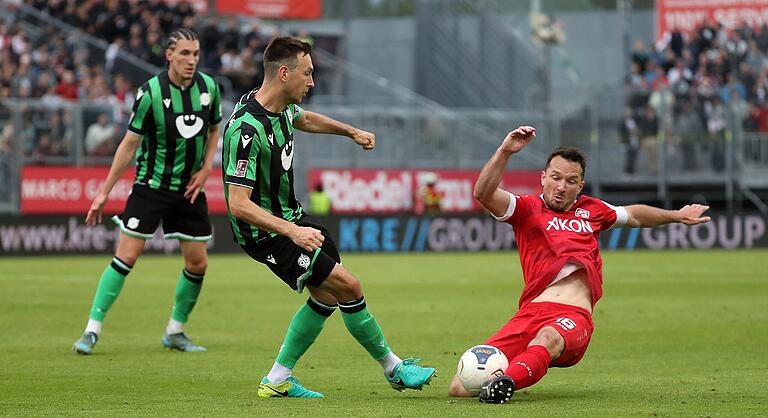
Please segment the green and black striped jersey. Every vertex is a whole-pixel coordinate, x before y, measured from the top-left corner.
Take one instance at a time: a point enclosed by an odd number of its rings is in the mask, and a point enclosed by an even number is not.
[[[145,82],[138,90],[128,128],[130,131],[142,136],[142,142],[136,153],[136,183],[147,185],[151,188],[183,192],[193,173],[199,170],[203,163],[209,129],[221,121],[221,100],[218,86],[213,78],[201,72],[195,72],[193,83],[187,87],[176,86],[170,79],[166,70]]]
[[[227,183],[234,184],[252,189],[250,200],[272,214],[294,223],[304,213],[295,195],[293,162],[294,152],[293,134],[294,130],[293,122],[301,116],[302,110],[298,105],[292,104],[280,113],[275,113],[267,110],[255,99],[256,89],[239,99],[225,129],[223,143],[222,167],[225,186],[225,196],[229,209],[229,197]],[[258,241],[273,234],[267,232],[234,217],[230,211],[229,216],[235,240],[242,245],[253,245]]]

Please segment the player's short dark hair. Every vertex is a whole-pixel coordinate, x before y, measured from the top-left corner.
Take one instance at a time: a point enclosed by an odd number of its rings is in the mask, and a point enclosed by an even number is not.
[[[276,73],[280,66],[286,65],[292,67],[297,65],[297,57],[301,52],[305,55],[310,54],[312,47],[310,44],[295,38],[289,37],[277,37],[272,40],[265,49],[263,56],[264,67],[266,75],[272,75]]]
[[[170,33],[168,37],[166,45],[166,49],[175,49],[176,45],[179,40],[184,40],[199,41],[198,35],[193,31],[189,29],[185,28],[178,28]]]
[[[561,147],[556,149],[550,154],[548,158],[544,170],[546,170],[550,165],[550,163],[553,158],[558,156],[568,161],[574,162],[578,163],[581,167],[582,171],[582,180],[585,176],[586,162],[586,157],[582,151],[577,148],[573,147]]]

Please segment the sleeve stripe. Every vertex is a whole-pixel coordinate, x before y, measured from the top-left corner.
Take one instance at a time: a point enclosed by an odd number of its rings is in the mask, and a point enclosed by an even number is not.
[[[252,189],[255,187],[255,181],[245,178],[235,177],[231,175],[227,175],[224,182],[230,184],[234,184]]]
[[[493,217],[499,221],[505,221],[511,217],[514,213],[516,206],[516,199],[515,195],[507,191],[505,191],[510,197],[510,202],[508,207],[506,211],[502,216],[498,217],[492,213],[491,214]]]

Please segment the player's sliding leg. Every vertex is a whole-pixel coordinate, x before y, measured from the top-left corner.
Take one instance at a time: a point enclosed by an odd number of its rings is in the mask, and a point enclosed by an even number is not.
[[[398,357],[389,347],[378,323],[372,314],[368,311],[360,283],[352,274],[338,263],[327,279],[321,283],[321,288],[333,294],[337,299],[342,318],[349,332],[383,368],[385,377],[393,388],[401,391],[407,388],[421,390],[424,385],[428,384],[435,374],[435,369],[418,366],[419,359],[408,358],[403,360]]]
[[[258,397],[299,397],[322,398],[322,394],[303,387],[292,375],[292,371],[298,361],[314,342],[322,330],[325,322],[333,313],[336,309],[335,298],[326,292],[315,288],[310,288],[312,296],[299,309],[294,316],[289,326],[283,343],[273,366],[268,375],[262,379],[258,392]]]
[[[200,294],[207,265],[207,251],[205,242],[180,240],[181,247],[185,262],[185,267],[179,277],[175,293],[175,301],[171,316],[162,339],[163,346],[168,349],[186,352],[205,352],[206,348],[194,344],[184,332],[183,325],[187,322]]]
[[[509,360],[509,366],[503,376],[496,376],[486,381],[481,388],[480,401],[488,403],[504,403],[510,399],[515,390],[519,390],[533,385],[545,376],[552,361],[558,358],[565,348],[565,340],[552,326],[546,326],[541,329],[529,344],[526,350]]]
[[[144,239],[136,238],[121,233],[115,255],[110,263],[105,269],[102,274],[93,300],[88,322],[85,330],[81,338],[74,342],[72,349],[80,354],[91,354],[101,333],[102,323],[108,311],[121,292],[125,279],[143,250],[145,243]]]

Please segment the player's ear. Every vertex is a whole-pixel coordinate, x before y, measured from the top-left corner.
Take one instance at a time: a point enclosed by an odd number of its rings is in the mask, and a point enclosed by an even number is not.
[[[546,173],[547,172],[543,171],[541,173],[541,185],[544,186],[545,179],[546,175]]]
[[[287,79],[288,67],[284,65],[279,67],[278,72],[279,79],[284,82],[288,80]]]

